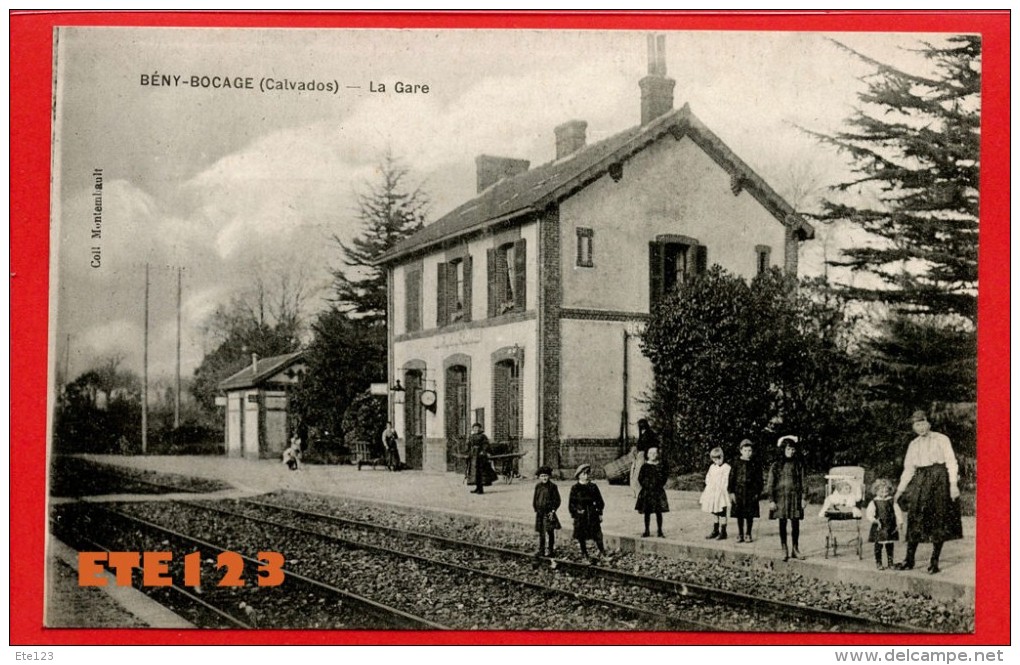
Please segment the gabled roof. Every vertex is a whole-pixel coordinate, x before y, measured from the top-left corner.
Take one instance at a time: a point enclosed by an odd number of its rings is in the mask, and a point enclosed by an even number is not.
[[[686,103],[682,108],[670,112],[645,125],[630,128],[604,140],[588,145],[565,157],[495,183],[472,199],[397,244],[375,260],[376,265],[389,264],[407,255],[460,236],[467,235],[493,224],[523,218],[567,197],[605,174],[611,166],[621,164],[668,132],[677,140],[688,136],[738,181],[741,189],[746,190],[783,224],[794,226],[805,240],[814,236],[814,229],[784,200],[694,115]]]
[[[289,366],[302,359],[302,351],[292,353],[257,359],[257,372],[252,372],[252,367],[250,363],[243,369],[220,382],[218,388],[223,391],[252,387],[256,386]]]

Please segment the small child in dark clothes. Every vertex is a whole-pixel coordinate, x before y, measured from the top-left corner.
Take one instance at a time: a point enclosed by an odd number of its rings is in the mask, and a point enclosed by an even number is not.
[[[902,511],[893,499],[894,487],[892,481],[885,479],[878,479],[872,484],[873,499],[866,509],[866,517],[872,524],[869,536],[869,541],[874,543],[874,554],[877,568],[883,571],[886,567],[893,568],[894,543],[899,539],[899,528],[904,524],[904,516]],[[883,544],[885,549],[887,564],[883,565],[882,554]]]
[[[586,543],[589,539],[594,541],[600,554],[606,556],[601,527],[601,521],[605,503],[597,486],[590,481],[590,464],[581,464],[575,473],[575,477],[578,481],[571,489],[568,504],[569,511],[574,521],[574,537],[579,543],[581,553],[591,564],[595,561],[589,557]]]
[[[552,469],[544,465],[537,470],[538,481],[535,487],[533,501],[533,507],[536,514],[535,528],[539,535],[539,548],[536,556],[546,556],[546,542],[548,539],[548,557],[555,557],[555,530],[560,529],[561,525],[555,511],[561,506],[561,500],[557,486],[551,482]]]

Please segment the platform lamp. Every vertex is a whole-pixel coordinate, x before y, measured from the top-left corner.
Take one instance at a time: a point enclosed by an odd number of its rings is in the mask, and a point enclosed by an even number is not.
[[[398,377],[391,386],[390,390],[393,394],[393,404],[404,404],[404,399],[405,389],[402,385]]]

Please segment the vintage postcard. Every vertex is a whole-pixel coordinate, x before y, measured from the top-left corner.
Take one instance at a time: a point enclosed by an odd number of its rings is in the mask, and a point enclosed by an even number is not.
[[[45,643],[90,644],[98,627],[128,643],[161,643],[170,627],[177,643],[268,643],[302,644],[427,643],[568,643],[581,631],[596,643],[720,644],[893,644],[991,644],[1001,639],[989,569],[1009,562],[978,542],[1006,544],[1009,518],[984,500],[1008,495],[1008,480],[995,473],[1005,413],[988,397],[988,353],[1002,348],[1004,270],[989,263],[1009,235],[1002,203],[985,198],[1003,163],[985,150],[1003,129],[1003,92],[988,82],[1005,46],[992,16],[902,25],[850,21],[742,26],[665,19],[632,26],[539,20],[511,30],[481,19],[458,26],[411,17],[357,25],[339,15],[241,26],[216,22],[88,25],[52,17],[52,121],[50,131],[48,339],[38,338],[47,380],[33,388],[46,408],[46,441],[32,441],[32,463],[47,471],[31,501],[42,581],[23,582],[44,598],[26,633]]]

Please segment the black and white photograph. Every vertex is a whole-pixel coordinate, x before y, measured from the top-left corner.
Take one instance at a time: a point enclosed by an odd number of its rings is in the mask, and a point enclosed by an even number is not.
[[[978,248],[982,123],[982,38],[969,33],[662,30],[65,27],[54,30],[45,628],[319,630],[335,645],[354,631],[469,631],[734,634],[736,643],[754,643],[754,634],[970,635],[976,631]]]

